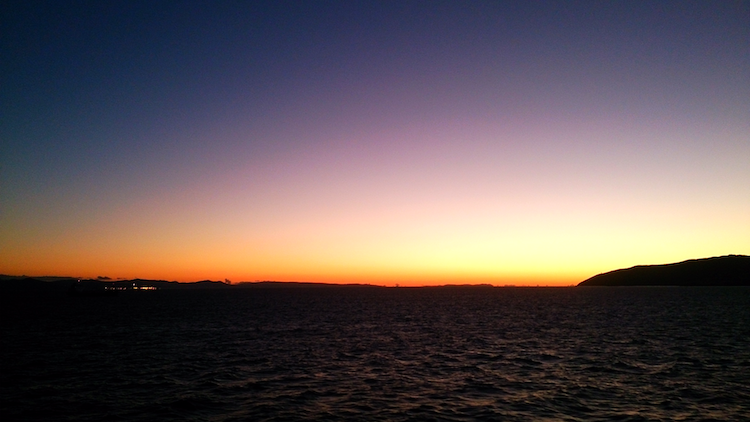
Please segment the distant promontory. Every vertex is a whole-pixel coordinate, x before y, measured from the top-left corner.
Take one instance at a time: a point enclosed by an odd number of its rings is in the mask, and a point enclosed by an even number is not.
[[[629,268],[616,270],[600,274],[581,282],[578,286],[750,286],[750,256],[740,255],[729,255],[717,257],[689,260],[677,263],[658,265],[641,265]]]

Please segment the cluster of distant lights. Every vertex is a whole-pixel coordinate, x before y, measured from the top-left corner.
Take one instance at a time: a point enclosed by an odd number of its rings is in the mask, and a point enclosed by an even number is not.
[[[107,286],[106,285],[105,290],[112,291],[116,291],[137,290],[157,290],[157,287],[153,286],[144,285],[140,286],[135,283],[133,283],[132,287],[122,286]]]

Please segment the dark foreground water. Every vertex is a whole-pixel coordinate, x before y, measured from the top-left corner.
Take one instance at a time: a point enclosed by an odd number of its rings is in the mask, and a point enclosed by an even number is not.
[[[316,420],[728,420],[750,419],[750,288],[464,288],[388,289],[334,287],[320,288],[134,292],[111,298],[69,298],[58,294],[34,297],[2,295],[0,360],[0,414],[3,420],[143,421]]]

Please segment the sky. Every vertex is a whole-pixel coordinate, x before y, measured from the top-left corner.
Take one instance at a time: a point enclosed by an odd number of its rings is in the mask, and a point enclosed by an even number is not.
[[[263,280],[416,285],[489,283],[496,285],[572,285],[601,272],[642,264],[658,264],[726,254],[750,254],[750,1],[657,1],[290,1],[10,1],[0,8],[0,273],[14,275],[248,281]]]

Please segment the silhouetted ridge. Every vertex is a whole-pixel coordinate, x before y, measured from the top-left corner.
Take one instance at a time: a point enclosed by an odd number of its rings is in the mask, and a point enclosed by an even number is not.
[[[677,263],[658,265],[644,265],[621,269],[597,275],[582,282],[578,286],[750,286],[750,256],[738,255],[730,255],[726,256],[689,260]]]

